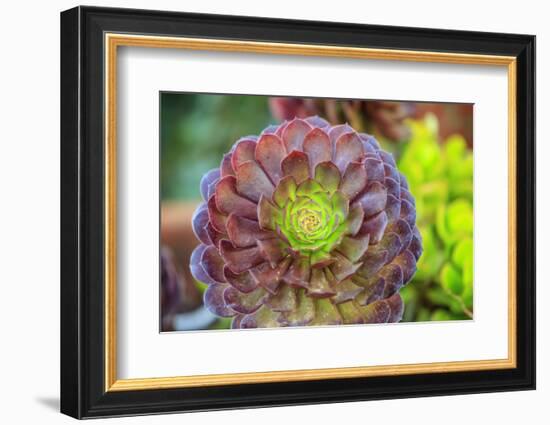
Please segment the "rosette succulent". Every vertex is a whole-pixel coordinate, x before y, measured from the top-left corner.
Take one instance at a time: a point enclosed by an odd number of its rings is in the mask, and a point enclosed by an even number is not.
[[[220,167],[209,171],[201,179],[201,192],[204,200],[193,216],[193,229],[201,243],[193,252],[190,262],[191,271],[196,279],[209,285],[203,296],[206,307],[218,316],[233,317],[232,326],[237,328],[398,322],[402,317],[403,303],[398,290],[412,278],[422,251],[421,238],[416,226],[415,200],[409,191],[406,179],[398,170],[392,156],[381,149],[374,137],[356,131],[347,124],[333,126],[315,115],[305,119],[296,119],[266,128],[260,135],[241,138],[222,159]]]

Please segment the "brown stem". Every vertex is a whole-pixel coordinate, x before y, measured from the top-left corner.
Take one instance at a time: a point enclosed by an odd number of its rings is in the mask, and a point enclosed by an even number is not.
[[[473,312],[469,309],[466,306],[464,302],[461,297],[450,292],[451,291],[445,291],[450,295],[458,302],[459,302],[462,309],[465,315],[469,317],[471,319],[473,319]]]

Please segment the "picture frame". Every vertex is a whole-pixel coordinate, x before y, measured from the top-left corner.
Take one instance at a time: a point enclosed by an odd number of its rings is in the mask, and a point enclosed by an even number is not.
[[[535,389],[535,36],[525,35],[395,27],[137,10],[88,7],[81,6],[61,13],[61,407],[61,412],[76,418],[83,418],[367,400]],[[395,61],[404,66],[411,63],[480,65],[504,68],[507,73],[508,123],[502,123],[508,133],[508,180],[495,183],[507,190],[508,255],[501,263],[508,272],[507,293],[507,357],[501,359],[469,360],[356,367],[323,368],[122,379],[117,374],[118,305],[117,280],[117,204],[121,188],[117,183],[117,120],[121,113],[117,99],[117,54],[120,48],[130,46],[157,49],[182,49],[192,51],[279,55],[344,59]]]

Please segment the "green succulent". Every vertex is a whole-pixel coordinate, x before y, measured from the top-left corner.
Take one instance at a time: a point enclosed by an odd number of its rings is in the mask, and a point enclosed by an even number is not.
[[[400,169],[408,178],[410,188],[416,199],[418,227],[423,240],[424,253],[417,263],[418,270],[414,278],[415,284],[403,289],[402,293],[405,303],[416,307],[408,309],[409,316],[404,320],[446,320],[472,318],[473,312],[473,156],[464,138],[458,135],[451,136],[441,143],[438,140],[438,124],[436,116],[428,115],[422,120],[410,120],[412,137],[405,147],[398,165]]]

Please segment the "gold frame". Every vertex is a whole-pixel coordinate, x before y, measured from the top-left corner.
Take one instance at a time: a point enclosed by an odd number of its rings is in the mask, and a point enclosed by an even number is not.
[[[417,51],[310,45],[209,39],[167,37],[105,33],[105,40],[105,164],[105,377],[105,391],[124,391],[257,383],[311,380],[450,372],[491,370],[515,368],[517,363],[516,350],[516,154],[517,147],[516,134],[516,57]],[[502,66],[507,67],[508,79],[508,224],[509,232],[508,271],[508,357],[504,359],[373,366],[224,374],[134,379],[117,379],[116,366],[116,263],[116,137],[117,49],[121,46],[240,52],[385,60]]]

